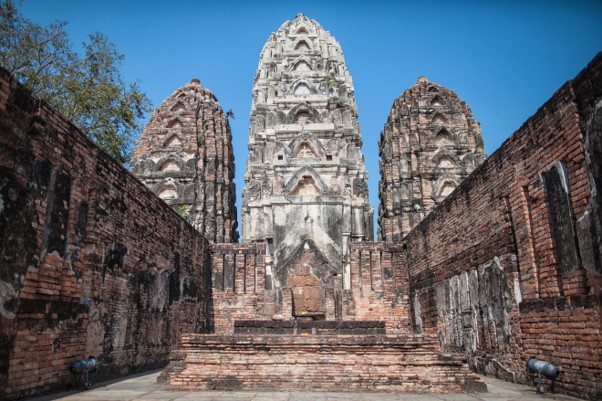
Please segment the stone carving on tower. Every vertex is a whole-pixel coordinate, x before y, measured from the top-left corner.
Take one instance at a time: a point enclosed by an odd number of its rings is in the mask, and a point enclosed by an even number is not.
[[[358,123],[353,84],[338,42],[314,20],[300,14],[292,21],[287,21],[269,38],[262,51],[253,89],[249,146],[242,210],[242,236],[244,242],[265,242],[271,263],[268,272],[268,284],[277,288],[286,287],[289,274],[285,271],[303,250],[312,249],[321,266],[311,266],[312,262],[307,261],[311,274],[319,277],[323,274],[315,270],[328,271],[331,276],[344,277],[350,242],[373,240],[373,210],[369,203],[366,181],[368,177],[361,152],[362,141]]]
[[[434,207],[445,199],[486,157],[479,123],[475,120],[469,107],[452,91],[420,77],[414,86],[407,90],[395,101],[379,142],[381,179],[379,187],[380,204],[378,221],[379,225],[378,236],[380,240],[395,242],[406,236]]]
[[[191,222],[196,229],[204,234],[210,242],[238,242],[237,213],[235,204],[234,159],[231,142],[231,131],[227,116],[211,91],[203,87],[198,79],[194,80],[178,89],[161,104],[153,113],[139,140],[133,155],[133,173],[155,193]]]

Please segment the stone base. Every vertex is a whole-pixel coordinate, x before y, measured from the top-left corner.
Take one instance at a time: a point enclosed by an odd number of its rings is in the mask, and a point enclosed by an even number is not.
[[[179,349],[172,352],[170,363],[162,375],[162,379],[170,384],[172,389],[191,390],[271,390],[294,391],[364,391],[387,392],[486,392],[486,386],[468,367],[464,355],[439,353],[439,345],[435,339],[416,336],[408,337],[376,336],[314,336],[308,335],[286,336],[235,335],[231,336],[190,334],[181,337]]]

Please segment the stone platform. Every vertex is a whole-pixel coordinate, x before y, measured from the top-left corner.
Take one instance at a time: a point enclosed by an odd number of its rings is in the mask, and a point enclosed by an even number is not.
[[[167,382],[172,389],[189,390],[267,390],[290,391],[359,391],[382,392],[477,392],[486,391],[486,386],[468,367],[464,355],[441,353],[436,339],[419,336],[404,337],[379,335],[350,336],[312,335],[208,335],[192,334],[181,336],[179,349],[172,351],[170,363],[161,376],[161,380]]]

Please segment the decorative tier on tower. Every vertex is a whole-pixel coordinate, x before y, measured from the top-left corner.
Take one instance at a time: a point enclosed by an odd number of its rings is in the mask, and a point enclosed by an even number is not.
[[[409,233],[434,207],[445,199],[486,157],[479,123],[473,117],[470,108],[452,91],[420,77],[414,86],[407,90],[395,101],[379,142],[381,179],[379,187],[379,239],[386,241],[399,241]]]
[[[234,156],[231,143],[231,132],[228,119],[212,92],[201,86],[199,79],[194,80],[178,89],[161,104],[153,113],[141,136],[133,155],[133,173],[156,194],[173,207],[211,242],[238,242],[235,199],[234,168]]]
[[[341,285],[348,289],[348,259],[350,242],[373,240],[373,210],[368,201],[367,175],[361,150],[362,141],[358,123],[353,84],[338,42],[314,20],[299,13],[294,20],[285,22],[276,33],[272,33],[261,53],[258,70],[254,81],[249,146],[242,211],[242,234],[244,242],[265,242],[272,263],[267,272],[267,286],[286,287],[296,261],[305,252],[316,256],[309,261],[306,255],[302,257],[309,268],[309,272],[322,281],[343,281]]]

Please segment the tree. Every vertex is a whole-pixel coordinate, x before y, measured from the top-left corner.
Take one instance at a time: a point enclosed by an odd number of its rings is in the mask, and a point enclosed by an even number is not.
[[[65,29],[66,23],[59,21],[43,27],[22,16],[12,0],[2,0],[0,4],[0,63],[43,99],[49,103],[97,142],[100,146],[119,161],[125,164],[129,161],[135,137],[142,128],[141,119],[150,110],[150,100],[135,82],[126,85],[120,71],[124,58],[106,36],[100,33],[89,34],[87,42],[83,43],[83,55],[73,51]]]

